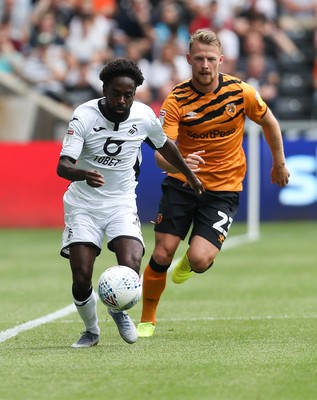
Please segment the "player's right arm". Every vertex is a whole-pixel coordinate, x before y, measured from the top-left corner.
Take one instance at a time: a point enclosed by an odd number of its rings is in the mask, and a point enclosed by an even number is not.
[[[76,168],[76,161],[70,157],[66,156],[61,156],[58,163],[57,170],[57,174],[61,177],[70,181],[81,181],[86,180],[87,184],[92,187],[99,187],[105,184],[104,178],[102,174],[96,170],[87,170]]]
[[[85,132],[89,131],[89,127],[85,126],[89,123],[89,118],[84,118],[82,115],[82,106],[79,106],[73,114],[71,119],[63,141],[62,151],[61,152],[57,167],[57,175],[72,182],[79,181],[86,181],[89,186],[97,188],[105,184],[103,175],[98,170],[88,170],[80,168],[76,165],[78,159],[82,151],[85,141]]]

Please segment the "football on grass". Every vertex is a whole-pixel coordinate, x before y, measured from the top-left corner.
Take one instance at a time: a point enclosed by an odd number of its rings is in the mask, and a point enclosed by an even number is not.
[[[118,265],[106,269],[101,275],[98,284],[98,294],[101,302],[109,308],[118,311],[128,310],[134,306],[141,298],[142,289],[141,278],[136,272],[127,266]]]

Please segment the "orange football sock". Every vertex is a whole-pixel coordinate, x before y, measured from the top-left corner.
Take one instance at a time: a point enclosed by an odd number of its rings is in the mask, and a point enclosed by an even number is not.
[[[154,325],[156,322],[156,311],[161,295],[165,289],[167,272],[157,272],[152,269],[149,265],[147,265],[144,272],[143,277],[143,286],[142,309],[141,322],[152,322]]]

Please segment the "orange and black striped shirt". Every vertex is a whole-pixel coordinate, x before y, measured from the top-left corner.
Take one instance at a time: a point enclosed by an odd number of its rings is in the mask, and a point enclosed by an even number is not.
[[[200,165],[201,171],[197,175],[207,190],[222,191],[241,191],[243,181],[246,171],[246,159],[242,145],[244,133],[244,128],[246,116],[257,123],[265,113],[268,107],[253,87],[237,78],[224,74],[219,74],[219,84],[215,92],[206,94],[196,91],[189,79],[176,85],[163,103],[160,113],[160,117],[163,128],[168,137],[176,142],[183,157],[196,151],[206,150],[202,156],[205,161],[205,165]],[[181,174],[169,174],[183,181],[187,179]]]

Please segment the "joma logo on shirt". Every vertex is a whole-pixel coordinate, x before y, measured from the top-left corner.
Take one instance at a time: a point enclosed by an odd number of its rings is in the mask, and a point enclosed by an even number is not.
[[[106,128],[105,127],[101,127],[101,126],[97,128],[93,128],[94,131],[97,132],[101,131],[102,130],[106,130]]]

